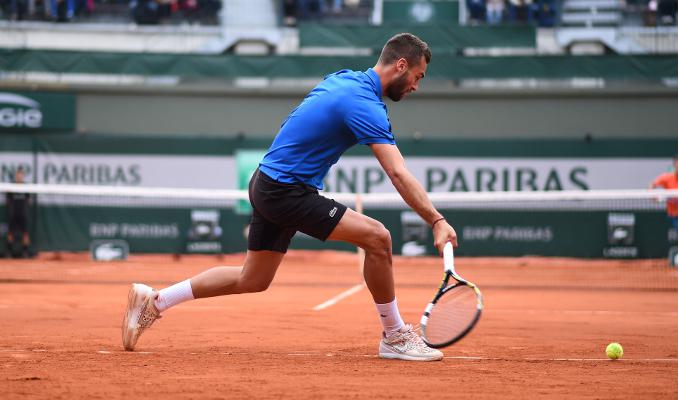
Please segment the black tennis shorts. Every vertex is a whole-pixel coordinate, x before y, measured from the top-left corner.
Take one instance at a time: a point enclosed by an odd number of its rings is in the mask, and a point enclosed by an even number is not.
[[[8,231],[14,234],[22,234],[27,231],[27,227],[28,223],[26,216],[22,215],[15,215],[11,217],[8,226]]]
[[[249,196],[253,209],[248,238],[248,249],[253,251],[262,250],[267,250],[286,253],[292,238],[298,230],[324,242],[339,222],[348,208],[342,204],[319,195],[316,188],[302,183],[291,184],[281,183],[276,181],[257,169],[253,175],[249,185]]]

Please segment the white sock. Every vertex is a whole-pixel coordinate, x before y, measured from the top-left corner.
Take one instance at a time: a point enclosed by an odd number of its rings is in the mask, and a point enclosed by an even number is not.
[[[160,313],[176,305],[186,301],[194,299],[192,288],[189,280],[186,280],[160,290],[157,298],[155,301],[155,305]]]
[[[377,309],[383,329],[387,337],[388,336],[405,325],[400,315],[397,304],[397,299],[394,299],[392,302],[384,304],[376,304]]]

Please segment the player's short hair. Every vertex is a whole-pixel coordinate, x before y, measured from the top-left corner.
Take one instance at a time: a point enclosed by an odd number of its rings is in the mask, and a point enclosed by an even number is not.
[[[425,58],[427,64],[430,62],[432,54],[427,43],[411,33],[401,33],[390,38],[383,48],[379,58],[378,63],[386,65],[392,63],[401,58],[405,58],[409,64],[413,64],[418,63],[422,56]]]

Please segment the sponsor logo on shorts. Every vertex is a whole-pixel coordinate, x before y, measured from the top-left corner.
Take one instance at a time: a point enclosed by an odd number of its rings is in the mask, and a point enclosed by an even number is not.
[[[339,208],[335,207],[331,210],[330,209],[329,215],[330,217],[334,217],[338,209]]]

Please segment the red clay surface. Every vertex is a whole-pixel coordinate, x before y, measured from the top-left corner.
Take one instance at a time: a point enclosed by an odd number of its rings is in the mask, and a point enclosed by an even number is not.
[[[271,288],[263,293],[198,300],[173,308],[140,339],[135,353],[122,351],[120,325],[130,282],[143,282],[159,288],[216,265],[239,265],[244,254],[213,257],[134,256],[126,262],[94,263],[82,255],[64,255],[60,261],[47,256],[34,260],[0,260],[0,398],[5,399],[146,399],[183,398],[208,399],[349,398],[391,399],[400,398],[574,398],[595,399],[678,398],[678,273],[655,263],[603,262],[533,259],[458,259],[459,272],[482,287],[486,302],[483,317],[471,335],[446,350],[443,362],[420,363],[376,359],[380,328],[369,292],[365,289],[319,312],[312,308],[360,283],[356,255],[346,252],[289,252]],[[440,259],[395,258],[398,301],[405,320],[417,323],[442,274]],[[624,346],[624,360],[605,360],[604,347],[615,340]]]

